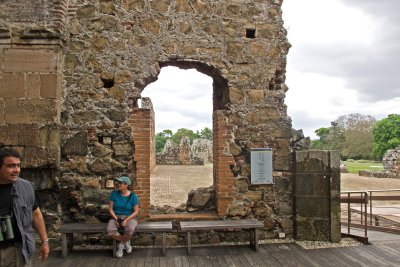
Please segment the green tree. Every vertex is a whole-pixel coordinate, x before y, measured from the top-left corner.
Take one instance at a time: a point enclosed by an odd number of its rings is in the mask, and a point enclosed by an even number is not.
[[[317,129],[315,133],[320,138],[316,140],[312,140],[311,148],[322,150],[339,150],[340,154],[343,159],[351,158],[360,159],[372,159],[372,129],[376,122],[375,118],[365,115],[355,113],[355,114],[342,115],[338,119],[331,123],[331,127],[327,128],[325,127]]]
[[[314,131],[314,133],[320,138],[316,140],[312,140],[311,147],[312,148],[321,150],[328,149],[330,145],[330,143],[328,139],[329,133],[330,132],[329,128],[325,128],[323,127]]]
[[[381,159],[383,157],[387,150],[392,149],[400,145],[400,115],[396,114],[391,114],[386,118],[378,121],[373,129],[373,151],[374,155]]]
[[[189,129],[183,128],[181,128],[177,130],[177,131],[172,137],[173,142],[177,144],[180,144],[180,142],[183,136],[185,136],[189,138],[191,142],[195,139],[200,138],[200,136],[198,132],[192,132],[194,131]]]
[[[161,132],[157,133],[155,137],[156,149],[156,153],[157,153],[161,152],[164,148],[165,144],[167,140],[172,138],[173,134],[173,133],[171,130],[167,129]]]
[[[336,148],[340,150],[341,157],[345,159],[349,158],[358,159],[373,159],[372,149],[373,151],[373,136],[372,132],[373,126],[377,123],[374,117],[367,115],[358,114],[358,113],[350,114],[341,116],[336,120],[339,133],[336,144],[338,144]]]
[[[203,128],[205,129],[200,130],[200,138],[208,139],[209,140],[213,140],[213,134],[212,130],[207,127]]]

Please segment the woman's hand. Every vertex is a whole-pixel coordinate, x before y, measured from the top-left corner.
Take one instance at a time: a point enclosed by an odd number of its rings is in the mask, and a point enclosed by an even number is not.
[[[124,219],[121,223],[122,226],[125,227],[127,223],[127,219]]]

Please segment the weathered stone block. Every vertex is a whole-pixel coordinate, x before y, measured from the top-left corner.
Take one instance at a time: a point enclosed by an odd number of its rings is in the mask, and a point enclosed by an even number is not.
[[[237,187],[238,192],[243,193],[247,192],[249,187],[247,180],[247,178],[242,178],[244,179],[236,179],[234,182],[236,189]]]
[[[142,26],[144,30],[152,33],[157,35],[160,34],[160,25],[158,21],[153,19],[148,19],[143,21],[143,26]]]
[[[39,136],[40,138],[40,142],[41,142],[40,146],[45,147],[60,147],[61,145],[60,126],[55,124],[50,124],[52,125],[46,125],[40,128]]]
[[[61,78],[59,74],[42,74],[40,77],[40,97],[45,98],[60,99],[61,95]]]
[[[278,190],[282,192],[291,192],[292,190],[292,186],[291,179],[287,177],[276,177],[274,180],[275,186],[277,189]]]
[[[273,162],[273,167],[275,170],[282,171],[286,171],[290,170],[290,162],[288,158],[276,158]]]
[[[262,191],[248,191],[245,195],[245,199],[247,199],[255,203],[259,203],[257,202],[261,201],[262,197]]]
[[[0,99],[0,125],[5,123],[5,104],[4,100]]]
[[[295,235],[296,239],[301,240],[316,240],[313,238],[315,235],[313,220],[306,218],[297,218],[295,224],[296,222],[296,231]]]
[[[228,42],[227,45],[227,57],[233,61],[235,62],[242,58],[243,54],[243,44],[238,42]]]
[[[86,6],[82,6],[77,9],[76,14],[79,19],[90,19],[94,17],[95,17],[96,13],[96,7],[92,5],[84,5]]]
[[[176,0],[176,12],[179,13],[189,13],[193,12],[193,10],[188,0]]]
[[[116,88],[115,86],[110,88],[110,92],[109,90],[108,92],[112,98],[113,98],[121,102],[121,101],[125,99],[125,95],[124,91],[123,91],[117,87]]]
[[[51,99],[7,99],[5,102],[5,122],[11,124],[20,124],[43,123],[59,123],[60,114],[60,103]]]
[[[313,240],[320,241],[326,241],[331,240],[331,235],[330,220],[328,219],[316,219],[314,222],[315,235],[313,238]]]
[[[0,98],[21,98],[25,97],[24,78],[24,74],[22,73],[3,73],[3,74],[0,80]]]
[[[167,12],[171,4],[171,0],[160,0],[158,1],[152,1],[150,2],[150,6],[153,11],[164,13]]]
[[[95,146],[93,147],[91,151],[93,155],[100,158],[112,155],[113,151],[108,147],[97,142],[95,142]]]
[[[95,36],[95,37],[91,39],[91,42],[92,46],[100,50],[102,50],[108,45],[109,41],[106,37],[100,36]]]
[[[244,95],[242,91],[240,89],[231,87],[230,89],[229,87],[229,96],[231,103],[239,103],[243,101],[244,99]]]
[[[284,200],[280,200],[278,203],[278,204],[279,215],[285,215],[289,216],[293,215],[293,203],[288,201],[288,199]]]
[[[324,151],[310,150],[308,151],[296,151],[296,169],[297,173],[303,173],[301,172],[312,173],[325,173],[329,174],[330,167],[329,155],[329,151]]]
[[[143,11],[145,3],[143,0],[126,0],[125,2],[124,0],[122,5],[125,10],[129,12],[130,11],[135,11],[133,10],[139,11]]]
[[[40,89],[41,83],[40,74],[32,73],[27,73],[25,79],[25,85],[26,97],[29,98],[40,98]]]
[[[64,144],[63,143],[62,152],[63,156],[74,155],[78,155],[83,156],[87,155],[88,151],[88,136],[87,132],[79,132],[72,137],[66,140]]]
[[[21,153],[23,158],[22,163],[22,168],[34,168],[45,167],[58,168],[60,160],[60,150],[58,147],[54,147],[46,149],[41,148],[37,147],[24,147]]]
[[[97,173],[108,173],[112,170],[110,162],[110,160],[96,159],[95,160],[89,163],[88,165],[92,172]]]
[[[113,143],[112,146],[114,150],[114,154],[117,156],[127,156],[132,155],[132,144],[130,143],[125,142],[121,143]]]
[[[261,102],[264,98],[264,91],[262,90],[250,90],[249,93],[249,97],[250,101],[254,102],[252,103],[257,103]]]
[[[39,127],[36,125],[30,124],[26,124],[28,125],[15,125],[15,126],[18,130],[18,145],[25,146],[42,146],[39,131]]]
[[[132,73],[129,71],[123,70],[125,71],[123,71],[116,73],[114,80],[116,84],[131,82],[133,77],[132,78]]]
[[[106,14],[112,15],[114,14],[116,10],[115,7],[115,3],[114,5],[113,1],[101,1],[99,4],[99,12]]]
[[[296,215],[302,217],[308,217],[329,218],[330,216],[330,201],[329,197],[316,197],[308,196],[304,197],[300,196],[296,196],[295,198],[296,206]]]
[[[58,57],[58,53],[54,51],[45,50],[21,49],[6,49],[5,52],[5,57],[3,65],[3,71],[6,72],[54,72],[58,71],[58,65],[59,61]]]
[[[315,175],[315,180],[314,178],[315,186],[315,195],[318,196],[330,196],[330,176],[328,175]]]
[[[5,145],[18,145],[18,128],[13,125],[0,125],[0,143],[1,143]]]
[[[313,196],[315,193],[315,185],[314,187],[315,181],[315,176],[312,174],[297,174],[295,179],[296,193],[297,196]]]
[[[339,217],[338,219],[334,219],[330,221],[331,226],[330,233],[330,241],[333,242],[340,242],[341,240],[341,222]]]

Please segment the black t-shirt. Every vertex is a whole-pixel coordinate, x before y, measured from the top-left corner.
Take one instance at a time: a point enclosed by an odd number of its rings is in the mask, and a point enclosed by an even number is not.
[[[0,216],[11,215],[12,205],[11,198],[11,194],[12,184],[0,184]],[[22,242],[22,237],[17,225],[16,220],[14,214],[12,217],[12,223],[14,235],[14,238],[8,240],[0,241],[0,245],[5,245],[8,243],[12,243],[16,241]],[[38,207],[37,197],[35,197],[35,202],[33,206],[32,211],[36,210]],[[4,238],[5,240],[5,235]]]

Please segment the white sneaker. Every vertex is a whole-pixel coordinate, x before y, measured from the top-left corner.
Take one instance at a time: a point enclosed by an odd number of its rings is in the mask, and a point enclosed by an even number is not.
[[[116,253],[116,257],[121,258],[123,255],[124,244],[120,243],[119,243],[117,252]]]
[[[130,241],[127,241],[125,244],[124,248],[125,248],[127,253],[131,253],[132,251],[132,247],[130,243]]]

